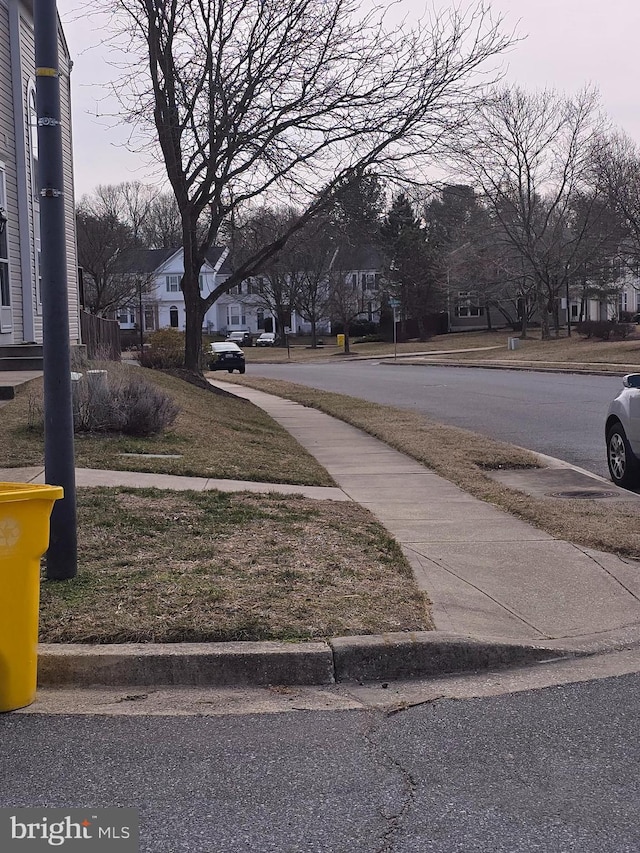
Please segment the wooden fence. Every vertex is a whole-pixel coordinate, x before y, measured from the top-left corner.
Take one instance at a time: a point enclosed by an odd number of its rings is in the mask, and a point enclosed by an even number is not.
[[[82,342],[86,346],[88,359],[99,359],[119,361],[121,357],[121,348],[118,322],[99,317],[81,309],[80,314]]]

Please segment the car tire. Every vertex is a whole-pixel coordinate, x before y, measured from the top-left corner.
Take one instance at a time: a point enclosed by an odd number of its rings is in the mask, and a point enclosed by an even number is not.
[[[608,466],[611,478],[616,485],[625,488],[633,488],[640,484],[640,463],[632,451],[621,423],[616,423],[609,428],[606,441]]]
[[[228,368],[228,373],[231,374],[233,373],[233,368]]]
[[[239,368],[239,372],[240,374],[244,374],[245,372],[245,366],[243,366]]]

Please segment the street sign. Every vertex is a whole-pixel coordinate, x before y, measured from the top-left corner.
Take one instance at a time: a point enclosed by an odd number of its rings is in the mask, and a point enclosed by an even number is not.
[[[394,309],[400,307],[400,300],[395,298],[390,298],[389,301],[389,306]]]

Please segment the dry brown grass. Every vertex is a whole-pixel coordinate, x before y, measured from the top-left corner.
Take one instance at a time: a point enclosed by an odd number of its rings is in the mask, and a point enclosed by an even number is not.
[[[234,375],[233,381],[284,397],[321,410],[362,429],[417,460],[478,498],[490,502],[557,537],[588,547],[640,559],[640,519],[636,504],[612,503],[606,505],[592,501],[569,501],[561,499],[536,499],[497,483],[484,473],[489,469],[537,467],[537,457],[530,453],[459,428],[443,425],[420,415],[333,393],[321,391],[282,381]]]
[[[355,504],[317,501],[292,496],[187,492],[98,488],[78,490],[80,574],[70,582],[42,582],[40,639],[44,642],[155,642],[296,639],[431,628],[426,599],[415,586],[410,569],[396,543],[367,511]]]
[[[168,393],[179,405],[180,413],[173,427],[161,435],[144,438],[136,438],[117,435],[83,435],[75,437],[76,466],[112,470],[124,470],[182,475],[315,485],[334,485],[327,473],[289,434],[262,411],[248,402],[217,391],[203,381],[203,387],[197,387],[177,377],[146,369],[110,364],[109,370],[135,370]],[[27,429],[30,404],[42,405],[42,380],[35,380],[26,386],[20,386],[16,399],[3,406],[0,421],[0,467],[18,467],[43,464],[44,454],[42,433]],[[180,458],[153,458],[149,454],[170,454]],[[129,458],[124,453],[147,454]]]
[[[540,330],[530,330],[517,350],[507,350],[507,338],[520,336],[506,329],[492,332],[469,332],[435,336],[424,342],[414,341],[396,344],[398,358],[405,358],[417,353],[463,361],[483,361],[519,364],[546,362],[576,369],[590,369],[592,365],[599,369],[622,373],[640,370],[640,327],[636,327],[632,336],[625,341],[610,341],[588,340],[573,333],[569,339],[563,330],[560,338],[547,341],[540,340]],[[374,343],[352,344],[352,356],[346,356],[333,343],[321,349],[313,350],[302,345],[291,347],[289,353],[279,348],[247,348],[245,352],[248,363],[306,362],[316,360],[347,360],[355,356],[386,357],[394,355],[394,345],[390,343]]]

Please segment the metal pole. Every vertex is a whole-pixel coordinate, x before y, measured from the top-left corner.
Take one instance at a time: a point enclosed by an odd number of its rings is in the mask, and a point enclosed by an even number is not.
[[[567,327],[568,337],[571,337],[571,325],[570,314],[569,291],[569,280],[568,269],[565,273],[566,277],[566,300],[567,322]]]
[[[396,307],[394,304],[393,309],[394,345],[394,360],[397,360],[397,328],[396,311]]]
[[[38,118],[38,140],[39,162],[38,178],[41,228],[41,262],[43,325],[45,439],[45,479],[48,484],[63,486],[65,499],[55,502],[50,525],[50,543],[47,555],[47,578],[59,580],[75,577],[77,570],[77,544],[73,422],[65,228],[62,141],[60,114],[60,85],[58,61],[58,33],[56,0],[38,0],[33,4],[36,65],[36,99]]]

